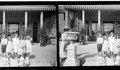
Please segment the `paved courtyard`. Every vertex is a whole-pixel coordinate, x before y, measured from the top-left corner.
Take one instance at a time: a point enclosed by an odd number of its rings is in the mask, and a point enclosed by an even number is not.
[[[83,66],[96,66],[96,63],[97,51],[96,43],[94,42],[87,42],[87,44],[86,45],[82,45],[76,44],[78,45],[77,50],[77,57],[81,60],[81,64],[83,64]]]
[[[56,56],[57,58],[57,51],[55,50],[57,50],[55,45],[48,45],[45,47],[40,47],[38,43],[34,43],[33,48],[33,52],[31,58],[31,66],[52,66],[50,63],[50,61],[55,61],[57,60]]]
[[[56,61],[57,60],[56,56],[57,58],[57,51],[55,50],[57,50],[55,45],[48,45],[45,47],[40,47],[39,43],[34,43],[32,49],[33,47],[33,51],[31,55],[30,60],[31,65],[29,65],[33,67],[40,66],[52,66],[50,63],[50,61]],[[1,53],[1,48],[0,50],[0,55]]]

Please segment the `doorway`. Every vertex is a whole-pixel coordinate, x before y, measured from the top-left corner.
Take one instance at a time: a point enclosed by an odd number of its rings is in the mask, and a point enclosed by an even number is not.
[[[37,41],[37,37],[38,29],[37,31],[38,25],[36,21],[34,24],[33,22],[33,42],[35,43],[39,42]]]

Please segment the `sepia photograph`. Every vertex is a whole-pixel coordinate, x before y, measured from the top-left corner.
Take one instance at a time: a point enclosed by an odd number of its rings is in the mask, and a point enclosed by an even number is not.
[[[56,43],[57,45],[56,38],[56,6],[54,5],[0,5],[0,67],[28,67],[45,66],[51,66],[49,67],[57,66],[57,52]]]
[[[59,47],[60,67],[69,66],[120,66],[120,5],[118,4],[98,4],[94,5],[60,5],[58,6],[59,10],[58,14],[59,16]]]

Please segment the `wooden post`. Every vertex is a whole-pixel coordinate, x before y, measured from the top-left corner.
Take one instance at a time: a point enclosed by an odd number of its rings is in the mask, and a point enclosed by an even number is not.
[[[40,28],[42,31],[43,25],[43,12],[41,12],[40,19]]]
[[[27,34],[27,28],[28,18],[28,14],[26,10],[25,13],[25,34]]]
[[[85,27],[85,12],[86,11],[82,10],[82,16],[83,28]]]
[[[5,27],[5,11],[3,11],[3,27],[2,31],[5,32],[6,32]]]
[[[40,45],[41,43],[41,39],[42,41],[41,37],[42,38],[41,35],[42,30],[43,26],[43,11],[41,11],[40,18]]]
[[[98,10],[98,31],[101,32],[101,12],[102,11]]]

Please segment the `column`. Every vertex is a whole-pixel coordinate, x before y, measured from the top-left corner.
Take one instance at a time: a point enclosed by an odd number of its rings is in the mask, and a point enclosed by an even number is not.
[[[25,35],[27,32],[27,26],[28,18],[28,14],[26,10],[25,13]]]
[[[6,31],[5,28],[5,11],[3,11],[3,30],[1,31],[5,32]]]
[[[42,31],[43,25],[43,12],[41,10],[40,21],[40,28]]]
[[[82,10],[82,16],[83,28],[85,27],[85,12],[86,11]]]
[[[68,26],[68,10],[66,10],[65,13],[65,26]]]
[[[39,40],[41,46],[42,37],[41,36],[43,34],[41,34],[43,26],[43,11],[41,11],[40,15],[40,42]]]
[[[98,31],[102,32],[101,31],[101,12],[102,11],[98,10]]]

